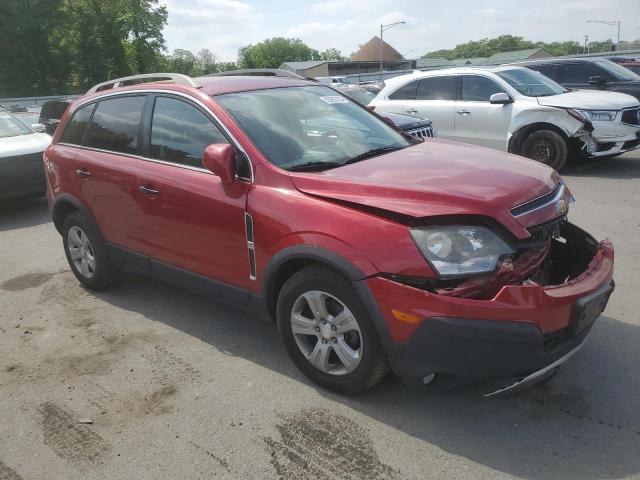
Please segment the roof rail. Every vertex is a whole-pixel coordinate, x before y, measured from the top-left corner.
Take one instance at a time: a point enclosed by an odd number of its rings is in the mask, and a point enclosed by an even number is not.
[[[176,84],[186,86],[197,87],[199,86],[191,77],[177,73],[149,73],[145,74],[141,74],[125,77],[110,80],[95,85],[86,92],[88,94],[100,91],[134,84],[169,80]]]
[[[299,79],[304,80],[309,80],[308,78],[287,70],[279,69],[259,68],[254,69],[247,69],[233,70],[209,74],[204,76],[261,76],[282,77]]]

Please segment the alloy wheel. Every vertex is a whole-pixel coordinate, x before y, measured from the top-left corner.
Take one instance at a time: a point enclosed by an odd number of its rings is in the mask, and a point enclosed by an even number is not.
[[[96,261],[93,247],[86,233],[79,226],[74,226],[69,229],[67,237],[69,254],[74,267],[82,276],[88,279],[92,278],[96,272]]]
[[[304,292],[297,298],[293,305],[290,319],[293,336],[298,347],[307,360],[318,369],[325,373],[333,375],[345,375],[356,369],[361,362],[363,349],[362,335],[356,318],[346,305],[334,296],[326,292],[315,290]]]

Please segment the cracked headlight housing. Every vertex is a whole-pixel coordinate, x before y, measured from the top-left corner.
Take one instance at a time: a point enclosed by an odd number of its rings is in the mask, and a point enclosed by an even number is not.
[[[433,226],[435,227],[415,228],[410,230],[412,236],[421,253],[438,274],[442,277],[470,275],[491,272],[495,270],[501,257],[514,253],[513,249],[489,229],[481,226]]]
[[[614,110],[574,110],[576,111],[585,118],[591,121],[614,121],[616,118],[618,112]]]

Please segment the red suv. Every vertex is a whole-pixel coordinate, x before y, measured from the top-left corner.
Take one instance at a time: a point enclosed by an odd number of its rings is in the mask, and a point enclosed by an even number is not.
[[[409,384],[429,384],[442,389],[505,378],[504,389],[546,378],[579,347],[613,291],[613,250],[609,241],[598,242],[566,219],[572,196],[555,171],[534,161],[497,151],[432,139],[421,141],[403,134],[382,118],[328,86],[292,78],[235,76],[191,78],[174,74],[152,74],[162,80],[126,86],[127,78],[99,85],[68,108],[44,157],[50,209],[72,271],[84,286],[97,290],[114,284],[122,270],[136,270],[257,312],[276,324],[287,351],[301,371],[322,386],[349,394],[373,387],[390,369]]]

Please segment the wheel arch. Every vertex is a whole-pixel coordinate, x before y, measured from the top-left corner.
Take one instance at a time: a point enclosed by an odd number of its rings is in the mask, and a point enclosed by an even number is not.
[[[72,195],[64,193],[57,196],[53,202],[52,213],[52,217],[55,228],[60,233],[62,233],[62,227],[66,218],[74,212],[79,211],[89,219],[94,225],[98,225],[89,210],[81,201]]]
[[[262,273],[261,296],[265,313],[274,324],[276,320],[276,307],[278,295],[284,284],[290,276],[299,270],[313,264],[319,264],[324,265],[343,275],[353,282],[364,279],[365,275],[357,266],[344,257],[332,251],[322,247],[309,245],[296,245],[285,248],[274,255]]]
[[[508,152],[518,154],[520,154],[522,143],[527,136],[536,131],[543,130],[551,130],[561,135],[567,144],[568,149],[571,145],[570,138],[568,133],[560,127],[552,123],[546,122],[535,122],[522,126],[511,135],[508,142]]]

